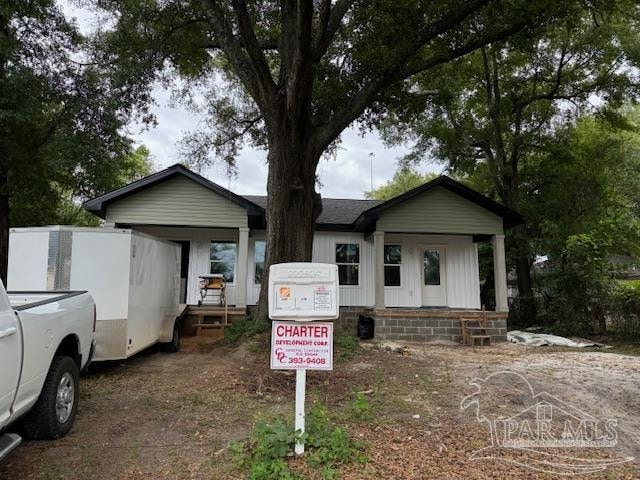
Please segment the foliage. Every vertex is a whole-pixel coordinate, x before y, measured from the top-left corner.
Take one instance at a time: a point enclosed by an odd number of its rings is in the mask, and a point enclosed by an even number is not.
[[[373,417],[371,405],[368,398],[364,393],[360,392],[356,392],[353,400],[350,406],[350,418],[356,421],[361,422],[367,422],[372,421]]]
[[[431,173],[426,173],[422,174],[411,168],[404,167],[397,170],[392,179],[385,184],[371,191],[365,192],[365,197],[370,199],[383,200],[388,200],[420,186],[437,177],[437,174]]]
[[[640,280],[633,280],[635,281],[620,282],[615,285],[608,307],[608,312],[610,316],[610,325],[611,333],[622,337],[626,340],[633,338],[637,339],[640,338]]]
[[[32,199],[33,194],[32,190],[16,192],[12,195],[11,221],[13,226],[27,226],[61,224],[65,225],[100,226],[100,219],[83,208],[82,201],[106,192],[114,190],[152,173],[153,165],[150,156],[150,152],[146,146],[142,145],[134,149],[130,148],[112,160],[109,167],[94,167],[105,169],[105,173],[88,180],[74,176],[50,186],[53,190],[54,196],[49,202],[43,203]]]
[[[131,150],[131,140],[122,134],[132,112],[131,98],[122,92],[110,73],[110,66],[89,58],[88,46],[75,25],[65,17],[58,3],[52,0],[2,2],[0,9],[0,149],[2,153],[0,159],[0,277],[5,281],[8,255],[8,225],[27,225],[49,223],[73,214],[73,204],[111,189],[122,172],[126,172]]]
[[[343,361],[347,361],[354,357],[357,353],[359,348],[359,341],[357,337],[353,335],[343,332],[338,331],[334,338],[334,344],[337,349],[338,358]]]
[[[640,254],[640,134],[637,121],[639,112],[631,110],[624,113],[624,130],[605,118],[587,117],[580,120],[576,125],[558,133],[557,142],[548,155],[529,165],[527,171],[536,184],[536,194],[529,197],[529,219],[537,228],[534,244],[535,250],[547,256],[547,260],[539,275],[538,281],[546,304],[545,321],[575,333],[581,331],[585,333],[605,330],[604,313],[614,286],[617,270],[611,261],[617,255],[627,255],[637,258]]]
[[[258,422],[246,441],[233,443],[230,448],[237,464],[248,471],[248,479],[253,480],[299,480],[301,476],[291,471],[287,464],[286,459],[292,451],[295,442],[299,435],[292,426],[280,418],[270,423]],[[345,429],[331,425],[326,408],[317,402],[306,416],[306,430],[302,437],[305,443],[307,461],[311,467],[322,469],[324,479],[335,478],[334,466],[356,462],[363,463],[367,460],[362,451],[364,446],[350,438]]]
[[[530,196],[535,195],[545,179],[530,175],[530,167],[552,147],[559,144],[557,133],[583,115],[604,108],[613,108],[638,96],[636,63],[638,59],[637,17],[628,13],[637,9],[635,2],[618,1],[605,4],[586,4],[562,21],[485,46],[469,55],[438,68],[436,72],[416,76],[414,90],[431,93],[416,101],[399,103],[392,116],[384,124],[387,140],[396,141],[416,140],[414,151],[404,161],[409,165],[434,157],[444,163],[451,173],[471,177],[474,185],[490,196],[525,215],[527,223],[508,232],[507,243],[509,264],[516,268],[520,295],[531,296],[530,266],[538,253],[531,241],[539,225],[530,216]]]
[[[262,333],[268,330],[270,326],[268,322],[265,322],[250,315],[248,315],[242,319],[232,322],[229,326],[225,328],[223,343],[230,345],[235,344],[242,340],[249,338]]]

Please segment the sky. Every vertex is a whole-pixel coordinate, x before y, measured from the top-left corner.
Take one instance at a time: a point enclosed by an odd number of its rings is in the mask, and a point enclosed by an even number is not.
[[[376,132],[361,134],[357,126],[352,126],[343,132],[341,145],[336,155],[328,159],[323,158],[318,168],[319,190],[323,197],[344,198],[364,198],[364,192],[382,185],[391,179],[397,168],[397,160],[409,152],[410,145],[386,147]],[[186,161],[179,153],[177,143],[186,133],[197,130],[201,117],[179,105],[175,105],[170,99],[170,92],[158,87],[153,94],[157,104],[151,109],[157,119],[157,126],[146,129],[133,122],[128,128],[128,134],[138,144],[144,144],[150,149],[155,169],[160,170],[170,165]],[[222,162],[217,163],[199,173],[214,182],[239,194],[265,195],[266,191],[267,168],[265,150],[246,148],[241,151],[237,161],[238,176],[229,178]],[[75,18],[82,32],[89,33],[96,21],[96,16],[93,12],[77,7],[68,0],[61,0],[60,5],[67,16]],[[441,166],[425,162],[418,170],[422,172],[440,172]]]

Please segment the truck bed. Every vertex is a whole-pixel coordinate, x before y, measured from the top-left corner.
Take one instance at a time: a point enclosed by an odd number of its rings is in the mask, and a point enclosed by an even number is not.
[[[8,294],[10,305],[16,310],[20,311],[69,298],[86,293],[86,291],[57,291],[53,292],[49,291],[44,291],[40,292],[34,291],[9,291]]]

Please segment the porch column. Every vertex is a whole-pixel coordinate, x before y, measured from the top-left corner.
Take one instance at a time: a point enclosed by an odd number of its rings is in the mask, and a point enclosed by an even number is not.
[[[239,233],[238,250],[236,272],[236,283],[235,287],[236,305],[238,307],[246,307],[247,285],[248,254],[249,236],[249,228],[245,227],[239,227]]]
[[[385,309],[384,288],[384,231],[376,231],[373,233],[374,245],[374,262],[375,266],[374,283],[374,309]]]
[[[495,292],[496,311],[508,311],[507,290],[507,278],[504,239],[505,235],[494,235],[492,239],[493,249],[494,284]]]

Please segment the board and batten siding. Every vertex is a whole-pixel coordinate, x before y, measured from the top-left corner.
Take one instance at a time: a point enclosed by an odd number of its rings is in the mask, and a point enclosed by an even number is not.
[[[233,228],[246,227],[248,223],[246,210],[230,200],[208,189],[185,177],[176,177],[119,200],[107,206],[105,219],[107,223],[141,225],[187,225],[192,226]]]
[[[135,227],[144,233],[173,241],[178,240],[190,242],[190,250],[187,285],[187,304],[196,305],[200,297],[199,276],[210,273],[210,245],[212,241],[233,241],[238,242],[238,230],[223,229],[190,228],[150,227]],[[236,301],[236,284],[227,284],[226,296],[228,304],[235,305]],[[237,278],[239,266],[237,264],[234,278]]]
[[[503,222],[501,217],[453,192],[443,187],[438,187],[432,190],[408,200],[390,208],[382,213],[377,221],[377,230],[391,232],[433,233],[448,234],[503,234]]]
[[[312,262],[335,264],[335,243],[356,243],[360,245],[359,285],[355,286],[340,286],[339,295],[339,306],[372,306],[374,302],[374,259],[373,238],[365,239],[363,233],[319,232],[314,232]]]
[[[422,247],[429,245],[445,246],[446,252],[447,305],[452,308],[480,308],[480,293],[477,248],[470,235],[429,235],[385,234],[385,244],[400,244],[402,248],[401,287],[385,287],[385,302],[387,307],[420,307],[422,303],[421,293],[422,271]],[[313,262],[335,263],[335,243],[358,243],[360,247],[360,261],[359,286],[340,286],[340,305],[371,307],[374,302],[374,252],[372,236],[365,240],[363,233],[325,232],[315,232],[313,244]],[[199,298],[199,275],[209,273],[209,246],[211,241],[238,241],[238,230],[219,229],[163,227],[136,227],[148,234],[171,240],[190,240],[190,252],[187,288],[187,303],[196,305]],[[264,240],[264,231],[252,231],[249,241],[247,268],[247,305],[257,305],[261,286],[254,283],[255,267],[255,242]],[[236,284],[229,284],[227,288],[227,298],[230,305],[236,304]],[[236,264],[236,279],[240,267]]]
[[[385,234],[385,244],[401,245],[401,285],[397,287],[385,287],[385,307],[419,307],[423,305],[422,298],[422,284],[423,278],[422,251],[430,246],[444,247],[445,253],[445,275],[447,298],[447,306],[451,308],[480,308],[480,286],[478,264],[477,244],[472,241],[472,236],[436,235],[417,235]]]

